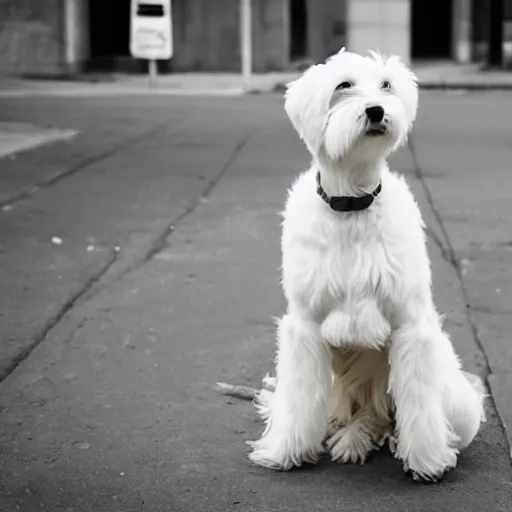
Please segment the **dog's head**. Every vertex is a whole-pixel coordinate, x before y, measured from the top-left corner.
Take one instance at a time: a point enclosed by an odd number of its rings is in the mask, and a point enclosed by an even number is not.
[[[335,162],[347,158],[354,162],[378,159],[384,157],[404,142],[416,116],[418,97],[416,76],[395,56],[387,58],[375,52],[370,52],[370,56],[365,57],[342,50],[324,63],[312,66],[298,79],[289,84],[285,97],[285,109],[293,125],[313,155],[326,157]]]

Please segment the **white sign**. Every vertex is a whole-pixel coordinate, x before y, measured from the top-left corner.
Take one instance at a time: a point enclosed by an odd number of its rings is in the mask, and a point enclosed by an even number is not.
[[[133,57],[140,59],[153,60],[166,60],[171,58],[173,54],[172,29],[171,6],[171,0],[131,0],[131,12],[130,51]]]

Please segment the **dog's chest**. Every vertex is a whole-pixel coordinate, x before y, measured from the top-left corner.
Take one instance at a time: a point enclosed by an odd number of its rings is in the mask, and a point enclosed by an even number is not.
[[[333,226],[330,231],[325,230],[313,235],[306,241],[302,255],[295,258],[294,286],[313,315],[321,322],[332,311],[341,311],[353,317],[356,311],[369,307],[379,310],[384,314],[392,296],[396,293],[399,276],[398,262],[391,248],[387,246],[376,224],[369,222],[364,226]]]

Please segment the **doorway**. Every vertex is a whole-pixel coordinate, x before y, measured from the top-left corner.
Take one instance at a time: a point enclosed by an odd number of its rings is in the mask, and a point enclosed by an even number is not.
[[[89,0],[89,24],[90,58],[89,69],[100,71],[113,71],[126,66],[125,62],[134,61],[130,56],[129,48],[130,34],[130,0]]]
[[[412,0],[411,5],[411,55],[413,59],[421,60],[438,59],[450,59],[452,55],[452,0]]]
[[[291,62],[303,60],[307,57],[307,0],[289,0],[290,16],[290,60]]]

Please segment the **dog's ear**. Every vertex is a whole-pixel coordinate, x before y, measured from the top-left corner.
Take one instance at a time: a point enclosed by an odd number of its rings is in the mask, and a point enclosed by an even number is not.
[[[320,147],[329,103],[329,97],[326,102],[322,89],[323,73],[325,64],[318,64],[310,67],[296,80],[288,84],[285,96],[285,103],[284,108],[292,124],[299,135],[312,153],[316,153]]]
[[[321,146],[331,101],[337,78],[333,70],[343,65],[344,54],[348,54],[343,46],[337,53],[329,57],[325,62],[311,66],[296,80],[288,84],[287,90],[285,94],[285,110],[298,134],[305,143],[312,154],[317,154]]]

